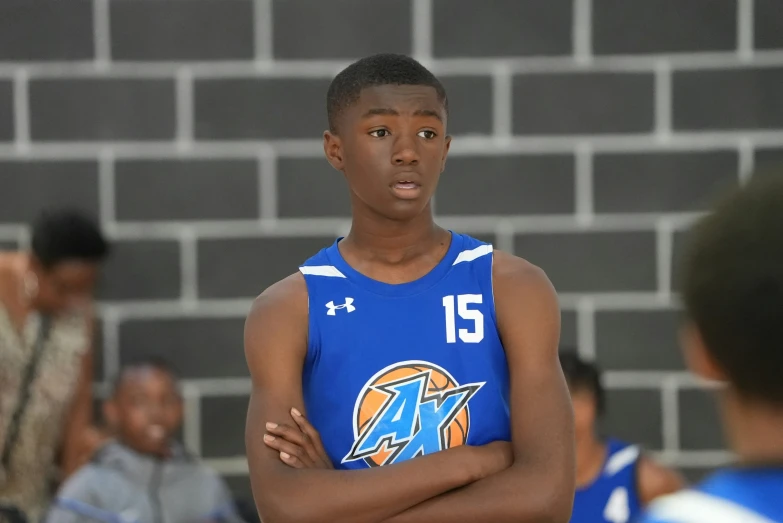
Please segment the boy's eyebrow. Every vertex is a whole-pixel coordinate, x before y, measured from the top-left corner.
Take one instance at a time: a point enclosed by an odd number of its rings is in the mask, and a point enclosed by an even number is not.
[[[414,112],[414,116],[426,116],[433,117],[437,119],[442,122],[442,119],[440,114],[436,111],[429,109],[421,109]]]
[[[366,118],[377,115],[382,115],[399,116],[400,113],[394,109],[378,107],[369,109],[361,118]],[[442,118],[438,112],[430,109],[421,109],[414,111],[413,116],[424,116],[433,117],[442,122]]]

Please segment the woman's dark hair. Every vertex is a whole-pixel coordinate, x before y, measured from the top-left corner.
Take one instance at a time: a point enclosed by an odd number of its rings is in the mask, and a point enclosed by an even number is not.
[[[106,258],[109,252],[109,245],[98,225],[91,219],[78,211],[67,209],[43,211],[34,221],[32,225],[32,253],[41,265],[48,270],[59,263],[67,261],[77,261],[100,262]]]

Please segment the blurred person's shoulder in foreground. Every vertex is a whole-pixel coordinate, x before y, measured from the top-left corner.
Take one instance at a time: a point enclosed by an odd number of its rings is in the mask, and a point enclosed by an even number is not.
[[[681,329],[681,344],[690,370],[707,381],[723,385],[716,393],[727,440],[736,457],[736,464],[718,471],[694,488],[666,496],[655,502],[641,521],[647,523],[783,523],[783,325],[783,168],[767,176],[755,175],[744,187],[731,193],[692,228],[683,265],[681,286],[687,320]]]
[[[182,425],[183,405],[175,370],[168,362],[154,358],[145,358],[124,366],[115,381],[111,397],[104,404],[104,415],[114,440],[103,445],[90,462],[69,479],[60,490],[47,518],[47,523],[73,523],[93,520],[112,521],[187,523],[210,522],[241,522],[234,501],[223,479],[175,440],[175,435]]]
[[[52,483],[57,483],[74,471],[90,454],[89,446],[94,438],[92,427],[92,396],[94,316],[92,302],[101,266],[109,253],[109,244],[95,221],[76,210],[61,209],[41,212],[31,225],[30,249],[0,253],[0,428],[0,502],[16,506],[32,521],[38,520],[49,501]]]

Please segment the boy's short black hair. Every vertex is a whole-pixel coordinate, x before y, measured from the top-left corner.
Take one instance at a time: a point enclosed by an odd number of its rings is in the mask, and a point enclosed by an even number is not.
[[[783,406],[783,167],[775,175],[755,176],[743,187],[731,193],[693,227],[689,234],[681,272],[681,288],[687,315],[696,325],[709,353],[740,395]]]
[[[109,245],[97,224],[91,219],[77,210],[69,209],[57,209],[44,211],[38,215],[32,224],[32,240],[31,245],[33,254],[43,267],[49,269],[61,262],[72,261],[102,262],[109,253]]]
[[[599,368],[595,364],[587,362],[579,357],[576,350],[568,348],[561,350],[559,354],[560,364],[569,387],[573,390],[586,390],[593,394],[596,404],[596,412],[600,415],[604,414],[605,404],[605,392],[601,380],[601,374]]]
[[[128,372],[133,370],[148,369],[154,369],[168,374],[175,382],[179,380],[179,373],[172,363],[164,358],[156,356],[143,356],[129,361],[123,364],[113,380],[111,393],[112,397],[116,394],[123,382]]]
[[[330,84],[327,94],[327,113],[330,132],[337,133],[337,120],[344,109],[357,101],[362,90],[369,87],[384,85],[420,85],[434,87],[448,115],[448,102],[445,89],[439,80],[427,69],[414,59],[405,55],[395,54],[377,54],[359,60],[350,65],[339,73]]]

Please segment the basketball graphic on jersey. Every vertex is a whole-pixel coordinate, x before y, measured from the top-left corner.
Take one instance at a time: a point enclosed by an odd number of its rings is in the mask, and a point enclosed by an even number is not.
[[[353,417],[354,442],[349,453],[343,458],[342,463],[363,459],[369,466],[379,466],[403,461],[422,455],[466,444],[470,427],[469,401],[485,383],[459,384],[445,369],[432,363],[421,361],[405,361],[387,367],[368,380],[356,400]]]

